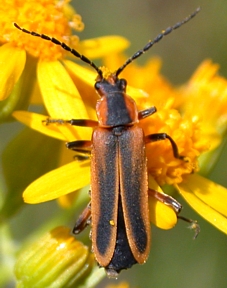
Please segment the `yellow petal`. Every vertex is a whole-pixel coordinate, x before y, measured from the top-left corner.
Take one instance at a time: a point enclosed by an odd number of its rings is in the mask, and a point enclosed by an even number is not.
[[[195,175],[191,175],[187,178],[187,182],[179,184],[177,188],[180,193],[185,199],[192,207],[194,209],[204,218],[223,232],[227,234],[227,219],[226,217],[227,213],[227,209],[226,205],[227,201],[227,189],[207,179],[206,179],[199,175],[193,174]]]
[[[0,100],[3,100],[8,97],[12,90],[16,82],[17,82],[21,75],[23,71],[25,65],[26,59],[26,54],[24,50],[16,48],[11,46],[11,44],[5,44],[0,47],[0,81],[1,85],[0,92]]]
[[[76,198],[78,197],[79,193],[77,193],[78,191],[74,192],[73,192],[66,195],[64,195],[58,198],[58,203],[61,207],[65,208],[69,208],[73,205],[71,204],[74,203]]]
[[[80,53],[84,55],[88,58],[99,58],[110,54],[111,53],[116,53],[121,52],[121,51],[126,49],[130,45],[129,41],[125,38],[120,36],[102,36],[104,37],[95,38],[82,41],[79,42],[77,46],[78,51],[80,51]]]
[[[88,117],[86,109],[78,91],[72,80],[61,63],[57,61],[51,62],[44,62],[40,61],[38,64],[38,78],[40,87],[46,107],[51,117],[55,119],[62,119],[66,120],[75,119],[88,119]],[[61,126],[59,128],[68,140],[84,139],[84,127],[76,127],[76,129],[70,129],[67,127]]]
[[[222,138],[217,132],[213,132],[215,133],[205,134],[203,135],[204,139],[208,139],[207,140],[210,145],[210,149],[204,153],[200,155],[199,159],[200,173],[204,175],[208,175],[208,174],[218,160],[220,156],[220,154],[223,149],[224,141],[221,144]]]
[[[150,220],[153,224],[161,229],[163,229],[167,230],[172,228],[176,225],[177,221],[177,217],[176,213],[171,206],[169,206],[159,201],[155,198],[153,197],[149,197],[149,206]],[[164,193],[152,177],[149,176],[149,187],[154,190],[159,191],[157,192]]]
[[[97,72],[93,71],[93,70],[86,67],[80,65],[76,63],[69,60],[64,60],[63,62],[73,75],[75,75],[79,78],[85,83],[92,88],[94,92],[94,88],[95,80],[97,77]]]
[[[21,195],[24,189],[37,178],[55,168],[59,158],[59,155],[62,144],[61,142],[36,132],[29,128],[24,128],[17,136],[12,138],[7,144],[1,156],[1,163],[4,174],[4,180],[7,186],[7,192],[2,200],[0,216],[1,220],[5,220],[17,213],[23,202]],[[1,139],[3,138],[3,134]]]
[[[114,285],[116,284],[111,284],[105,287],[106,288],[130,288],[129,283],[125,282],[121,282],[121,283]]]
[[[64,60],[64,64],[66,65],[70,72],[82,81],[87,84],[87,85],[92,90],[87,91],[87,95],[89,95],[90,95],[89,100],[93,108],[95,107],[97,99],[98,99],[95,93],[94,84],[95,84],[95,80],[97,77],[97,73],[88,68],[84,67],[73,62],[68,60]],[[141,89],[135,88],[131,86],[130,87],[128,84],[126,93],[132,97],[135,101],[139,101],[141,98],[144,99],[144,97],[149,97],[149,96],[146,92]],[[86,97],[86,95],[83,95],[83,97]]]
[[[77,63],[68,60],[64,60],[64,65],[65,63],[66,68],[73,80],[81,94],[81,96],[86,107],[89,117],[89,119],[97,120],[96,112],[95,109],[98,98],[98,96],[94,88],[95,80],[97,77],[97,73],[91,69],[77,64]]]
[[[227,189],[224,187],[203,177],[198,174],[193,174],[188,177],[187,182],[186,181],[180,184],[181,189],[182,187],[188,191],[194,194],[202,201],[206,204],[222,214],[226,216],[227,216],[227,205],[226,207],[227,199]]]
[[[146,99],[143,99],[149,97],[149,94],[143,90],[141,89],[135,88],[131,86],[128,85],[127,88],[127,94],[131,97],[136,101],[141,101]]]
[[[24,202],[32,204],[39,203],[55,199],[61,196],[79,189],[89,184],[90,180],[90,161],[79,162],[75,161],[63,166],[48,173],[39,178],[27,187],[23,194]]]
[[[12,115],[13,115],[13,117],[22,123],[39,132],[48,136],[56,138],[60,140],[66,141],[67,140],[61,132],[61,131],[57,125],[47,125],[41,121],[47,120],[48,116],[43,115],[31,112],[23,111],[14,111]]]

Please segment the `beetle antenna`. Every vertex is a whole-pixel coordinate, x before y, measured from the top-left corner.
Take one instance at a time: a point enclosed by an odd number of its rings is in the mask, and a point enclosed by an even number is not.
[[[174,30],[180,27],[184,24],[191,20],[194,16],[195,17],[200,10],[200,7],[198,7],[195,11],[183,20],[180,22],[178,22],[174,25],[170,27],[169,27],[160,33],[153,41],[149,41],[145,46],[145,47],[133,54],[133,56],[128,59],[115,73],[116,76],[118,76],[125,68],[128,65],[133,61],[149,50],[153,45],[159,42],[162,38],[170,33]]]
[[[50,37],[44,34],[41,34],[31,31],[25,29],[20,27],[17,23],[13,23],[15,27],[25,33],[29,34],[33,36],[39,37],[48,41],[50,41],[57,45],[60,45],[64,50],[68,51],[76,57],[81,59],[84,62],[88,64],[95,69],[101,78],[102,80],[103,76],[102,70],[97,67],[93,62],[83,55],[78,52],[74,49],[69,47],[68,45],[63,42],[61,42],[58,40],[52,37]]]

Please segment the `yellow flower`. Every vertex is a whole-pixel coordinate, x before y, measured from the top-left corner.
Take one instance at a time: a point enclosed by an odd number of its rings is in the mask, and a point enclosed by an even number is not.
[[[185,161],[174,158],[171,145],[168,140],[148,144],[146,148],[148,160],[148,172],[156,182],[150,180],[149,187],[158,190],[158,185],[169,184],[174,186],[197,212],[223,232],[227,233],[226,209],[220,205],[227,196],[226,189],[194,173],[199,170],[198,157],[204,152],[219,145],[222,139],[212,126],[208,132],[203,130],[203,115],[196,113],[192,109],[186,113],[186,108],[181,112],[175,108],[187,106],[191,99],[178,101],[185,92],[183,87],[179,89],[172,87],[159,73],[160,62],[157,58],[148,62],[146,66],[142,68],[133,63],[123,73],[129,84],[135,84],[135,88],[128,85],[127,94],[135,99],[139,110],[155,105],[159,111],[150,117],[140,121],[140,125],[145,130],[145,135],[164,132],[171,136],[177,144],[180,155],[185,156]],[[89,161],[83,162],[72,162],[45,175],[31,184],[24,192],[24,201],[30,203],[37,203],[54,199],[83,187],[89,183]],[[47,117],[23,112],[17,112],[13,115],[20,121],[41,132],[65,141],[71,141],[80,139],[87,140],[91,139],[92,129],[65,125],[51,125],[45,126],[40,123]],[[64,62],[70,74],[73,78],[89,113],[89,118],[96,120],[95,109],[96,96],[93,87],[96,73],[66,60]],[[153,199],[149,199],[151,211],[151,221],[160,228],[167,229],[171,228],[176,224],[177,218],[171,208]],[[60,99],[56,100],[55,93],[48,95],[47,110],[51,106],[53,112],[49,114],[53,118],[71,119],[69,117],[63,118],[58,109],[67,111],[68,107],[67,100]],[[111,65],[118,62],[123,56],[117,58],[117,54],[112,53],[107,62]],[[75,112],[73,119],[88,119],[78,115],[77,106],[72,106]],[[200,204],[195,204],[189,199],[188,194],[193,197],[197,197]],[[51,77],[49,76],[42,80],[51,83]],[[216,141],[212,146],[214,134]],[[74,174],[80,175],[76,180]],[[211,99],[203,95],[203,99]],[[219,214],[220,221],[216,221]],[[163,209],[169,210],[163,213]],[[168,212],[173,213],[170,217]]]
[[[42,111],[46,108],[53,117],[70,118],[74,117],[81,118],[89,118],[89,110],[81,99],[80,95],[71,77],[66,70],[63,62],[67,52],[50,41],[46,41],[37,37],[33,37],[17,29],[12,23],[16,23],[26,29],[53,36],[78,50],[82,53],[86,53],[91,57],[99,57],[113,51],[120,51],[128,46],[128,41],[121,37],[111,36],[90,39],[79,42],[78,36],[72,35],[73,30],[80,31],[84,28],[81,18],[69,4],[67,0],[53,0],[29,1],[3,0],[0,4],[0,25],[1,29],[0,42],[0,60],[1,66],[0,81],[1,85],[0,94],[0,120],[5,121],[12,120],[11,114],[15,110],[27,110],[38,109]],[[4,153],[4,169],[8,183],[9,190],[3,206],[2,218],[13,214],[22,204],[21,193],[29,183],[44,173],[54,168],[56,164],[48,159],[51,150],[57,162],[59,158],[60,148],[58,143],[47,140],[46,145],[38,148],[38,143],[43,143],[42,136],[36,136],[36,142],[31,140],[34,136],[29,128],[27,132],[23,132],[16,138],[12,140],[12,145],[8,145]],[[32,150],[39,154],[35,169],[27,177],[22,177],[18,171],[28,171],[32,159],[31,154]],[[50,103],[49,95],[55,95],[56,102],[63,100],[67,102],[67,108],[54,110],[52,104],[56,107],[54,102]],[[82,130],[68,132],[68,128],[60,127],[61,132],[71,139],[80,135],[85,136]],[[11,166],[13,160],[19,155],[23,159],[22,164],[18,162]],[[25,143],[29,143],[29,154],[24,148]],[[110,46],[108,50],[104,49],[110,41],[115,44]],[[40,162],[41,158],[46,159],[46,164]],[[22,145],[23,149],[18,153],[18,150]]]
[[[208,152],[204,153],[200,159],[201,172],[204,174],[208,173],[216,161],[219,154],[215,149],[221,144],[222,137],[224,137],[226,133],[227,113],[227,80],[219,75],[218,74],[218,70],[219,66],[210,60],[205,60],[198,68],[187,83],[179,89],[183,100],[180,108],[184,113],[185,116],[192,115],[196,119],[202,119],[201,132],[200,139],[208,139],[210,148]],[[196,174],[188,176],[186,180],[176,185],[176,188],[189,204],[203,217],[223,232],[227,234],[227,225],[226,221],[227,213],[226,205],[227,189]]]
[[[201,89],[189,90],[194,85],[204,87],[208,86],[209,81],[203,86],[204,77],[196,77],[180,88],[175,88],[162,77],[159,72],[160,66],[160,59],[153,59],[144,67],[139,67],[133,63],[124,71],[124,76],[129,83],[127,93],[136,100],[139,111],[155,105],[159,111],[153,115],[139,122],[146,135],[157,133],[166,133],[171,136],[178,145],[179,153],[184,156],[184,160],[174,158],[173,150],[168,140],[147,144],[149,183],[149,188],[161,191],[159,186],[166,184],[174,186],[197,212],[222,231],[227,233],[227,215],[225,206],[226,194],[226,189],[196,174],[199,170],[198,157],[203,153],[211,149],[211,151],[221,143],[222,135],[215,127],[221,123],[219,118],[221,109],[212,115],[212,120],[207,126],[204,121],[208,115],[209,109],[204,109],[202,113],[188,106],[191,94],[197,99],[203,99],[205,107],[211,107],[211,97],[204,97],[213,94],[217,99],[218,93],[227,87],[224,78],[219,92],[214,94],[215,84],[205,91]],[[35,38],[16,30],[20,39],[33,39],[42,43],[37,42],[37,47],[44,45],[40,52],[37,67],[37,77],[46,110],[51,118],[72,119],[91,119],[96,120],[95,106],[97,97],[93,88],[96,76],[95,72],[67,60],[61,60],[65,52],[60,50],[61,55],[56,51],[52,54],[51,42],[47,42],[39,38]],[[24,194],[24,200],[28,203],[38,203],[58,198],[88,185],[90,181],[90,162],[88,160],[83,162],[75,161],[67,164],[44,175],[29,185]],[[32,128],[44,134],[64,141],[91,140],[92,129],[84,127],[73,127],[68,124],[45,125],[43,121],[49,116],[23,111],[13,112],[15,118]],[[170,229],[177,223],[177,215],[172,208],[150,197],[149,201],[151,221],[157,226],[163,229]],[[105,66],[109,65],[110,69],[115,69],[123,63],[123,57],[115,46],[108,45],[108,55],[104,62]],[[98,47],[98,40],[77,45],[76,49],[89,57],[105,56],[105,52],[100,49],[95,55],[89,55],[92,46]],[[29,30],[34,30],[40,33],[45,33],[69,44],[64,38],[53,33],[44,31],[38,27],[30,27],[26,21],[22,23],[16,18],[19,25]],[[115,42],[117,47],[125,47],[127,42],[122,39]],[[30,53],[33,57],[37,57],[21,44],[18,49]],[[24,257],[17,262],[21,265],[26,257]],[[225,111],[222,109],[222,119],[225,119]],[[64,205],[68,198],[61,198]],[[226,105],[224,97],[222,103]],[[63,158],[63,163],[68,162]],[[112,67],[113,62],[116,66]]]
[[[206,127],[214,126],[219,133],[222,134],[226,132],[227,114],[227,91],[226,84],[227,86],[227,81],[223,76],[218,75],[219,65],[214,63],[210,60],[205,60],[198,68],[187,83],[180,88],[180,92],[182,93],[183,98],[182,108],[185,114],[190,113],[193,109],[195,117],[196,116],[202,117],[205,120],[203,124]],[[200,105],[196,105],[198,102],[198,97],[200,101]]]
[[[79,38],[72,34],[72,30],[80,31],[83,30],[84,25],[80,17],[68,3],[68,0],[59,1],[53,0],[30,1],[2,0],[0,6],[0,25],[1,29],[0,42],[0,56],[1,70],[0,79],[1,83],[0,100],[5,100],[0,103],[1,113],[1,119],[5,119],[11,115],[12,111],[20,109],[27,110],[29,102],[36,103],[41,103],[40,92],[36,85],[38,81],[42,94],[47,92],[41,83],[46,73],[53,73],[55,76],[53,80],[55,89],[49,92],[56,92],[56,98],[59,94],[62,98],[69,90],[77,99],[77,105],[79,105],[79,96],[75,87],[70,77],[58,60],[61,60],[67,54],[65,50],[49,41],[44,41],[21,32],[13,26],[14,22],[30,31],[35,31],[42,34],[50,35],[83,52],[84,51],[88,53],[90,57],[99,57],[107,52],[104,49],[106,41],[113,41],[118,44],[118,37],[104,37],[97,39],[86,40],[79,43]],[[82,116],[88,115],[82,102],[79,109]],[[124,48],[128,45],[127,42],[122,40],[121,42]],[[117,49],[121,50],[122,46],[120,44]],[[113,45],[110,50],[117,48]],[[38,80],[36,79],[36,67],[37,71]],[[60,73],[55,73],[56,68]],[[71,102],[76,103],[74,98]],[[68,114],[64,116],[68,117]]]
[[[80,31],[83,27],[80,17],[65,1],[46,1],[33,1],[2,1],[0,5],[2,30],[0,53],[0,62],[3,68],[0,76],[3,84],[0,94],[2,101],[2,118],[6,118],[16,109],[27,110],[28,103],[39,103],[43,101],[49,116],[23,111],[13,112],[14,117],[28,126],[46,135],[64,141],[91,140],[92,129],[59,124],[45,125],[42,121],[49,117],[67,119],[96,119],[95,107],[97,96],[93,87],[97,74],[64,58],[66,53],[62,48],[42,39],[25,34],[15,28],[11,22],[15,22],[27,30],[46,34],[65,42],[89,58],[104,57],[104,64],[114,70],[124,62],[123,56],[118,53],[128,45],[127,40],[119,37],[106,37],[79,42],[77,37],[71,35],[71,28]],[[226,189],[194,173],[199,171],[198,157],[217,147],[221,142],[225,125],[226,114],[220,105],[210,118],[209,125],[206,120],[213,103],[227,87],[225,80],[216,75],[216,69],[212,69],[212,64],[206,66],[201,72],[180,88],[173,87],[160,73],[160,59],[155,59],[148,62],[146,66],[140,67],[133,63],[123,73],[129,84],[126,92],[136,100],[139,111],[155,105],[159,112],[139,122],[146,135],[154,133],[168,133],[178,145],[180,154],[185,156],[185,161],[173,157],[172,147],[167,140],[147,145],[149,188],[161,191],[159,185],[169,184],[175,187],[196,211],[222,231],[227,233],[226,210],[224,203],[226,202]],[[80,246],[76,240],[68,235],[69,231],[62,228],[53,231],[37,242],[19,258],[15,269],[19,283],[31,286],[40,280],[41,286],[78,276],[68,263],[76,262],[72,267],[80,270],[79,277],[90,269],[93,259],[87,252],[87,248]],[[90,160],[82,162],[75,161],[68,163],[63,151],[62,162],[67,164],[44,175],[29,185],[24,194],[25,203],[38,203],[59,198],[65,207],[70,205],[71,198],[64,196],[89,184],[90,180]],[[149,201],[151,222],[163,229],[170,229],[177,223],[177,215],[172,208],[150,197]],[[52,256],[61,258],[67,254],[68,261],[59,263],[68,267],[57,266],[60,270],[53,271]],[[201,111],[187,104],[192,103],[196,106],[198,99],[202,99],[206,108]],[[36,277],[28,279],[26,276],[33,273],[38,255],[40,262]],[[74,257],[83,258],[84,262],[77,262]],[[45,271],[51,272],[46,279],[43,278]],[[58,280],[59,271],[66,276]],[[223,96],[222,106],[226,107],[226,100]],[[48,253],[43,258],[42,250]],[[52,250],[46,251],[49,244]],[[121,287],[128,287],[125,282]],[[34,254],[34,250],[42,253]],[[43,141],[37,146],[43,146]],[[213,83],[209,87],[212,77]],[[202,75],[206,71],[208,75]],[[18,171],[24,175],[24,171]],[[53,238],[59,240],[53,242]]]
[[[41,33],[48,33],[73,45],[76,45],[79,37],[71,35],[72,28],[80,32],[83,28],[83,24],[80,17],[67,3],[68,1],[43,0],[38,3],[35,1],[17,1],[13,0],[7,1],[2,0],[0,6],[0,14],[1,18],[0,23],[1,30],[0,41],[1,45],[0,49],[1,77],[1,83],[0,100],[5,100],[0,103],[1,107],[1,119],[8,118],[14,109],[27,109],[33,91],[36,84],[36,79],[35,74],[37,59],[54,60],[59,59],[63,57],[64,51],[52,43],[45,43],[22,33],[13,26],[13,22],[23,25],[28,29],[37,30]]]

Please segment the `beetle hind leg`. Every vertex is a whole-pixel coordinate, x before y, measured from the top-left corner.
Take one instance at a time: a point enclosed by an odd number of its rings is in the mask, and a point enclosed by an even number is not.
[[[180,215],[177,215],[177,218],[189,223],[190,223],[190,224],[189,228],[194,230],[195,232],[193,239],[196,239],[198,235],[200,232],[200,227],[197,221],[195,220],[190,219]]]
[[[157,199],[159,201],[167,205],[171,206],[176,213],[178,219],[180,219],[186,222],[190,223],[190,224],[189,228],[193,229],[195,232],[193,239],[197,238],[197,237],[200,232],[200,227],[196,220],[193,220],[180,215],[177,215],[181,212],[182,208],[182,205],[175,199],[169,195],[164,193],[162,193],[152,189],[149,189],[148,191],[148,195],[153,197]]]
[[[90,201],[89,203],[83,211],[79,217],[72,231],[74,235],[75,234],[78,234],[84,230],[89,224],[90,226],[91,218],[91,211],[90,204],[91,206]]]
[[[169,195],[164,193],[162,193],[152,189],[149,189],[148,191],[148,195],[153,197],[157,199],[159,201],[167,205],[171,206],[176,213],[176,214],[180,213],[181,209],[182,209],[182,205],[175,199]]]

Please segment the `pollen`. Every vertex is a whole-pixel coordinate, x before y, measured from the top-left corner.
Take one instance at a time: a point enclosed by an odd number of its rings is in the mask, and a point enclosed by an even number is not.
[[[160,185],[168,184],[171,185],[182,182],[187,176],[199,170],[198,158],[201,153],[209,149],[209,146],[206,139],[204,139],[201,128],[201,121],[199,118],[187,117],[183,117],[176,109],[160,109],[156,114],[141,121],[141,125],[145,131],[145,135],[160,133],[167,133],[174,141],[178,148],[179,156],[184,156],[179,159],[174,157],[173,153],[173,149],[169,140],[167,139],[147,144],[146,149],[148,161],[148,171]]]
[[[32,0],[28,1],[20,0],[2,0],[0,6],[0,26],[1,30],[0,43],[3,44],[9,42],[14,46],[23,49],[32,56],[47,60],[54,60],[62,58],[65,52],[61,47],[57,46],[51,42],[43,40],[37,37],[33,37],[18,30],[13,25],[14,22],[29,31],[33,31],[41,34],[45,34],[64,42],[68,45],[75,47],[79,40],[78,36],[72,36],[72,30],[80,31],[83,30],[84,25],[81,19],[80,15],[76,14],[75,10],[69,5],[67,0],[58,1],[52,0],[44,0],[36,1]]]
[[[104,66],[100,67],[100,68],[103,73],[103,77],[106,79],[110,78],[113,74],[107,67]]]

